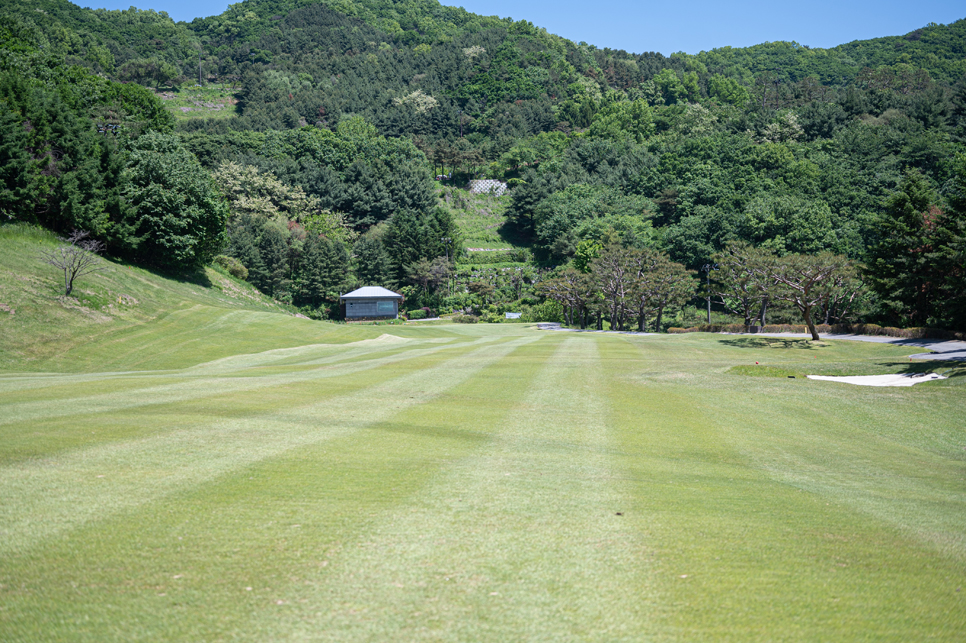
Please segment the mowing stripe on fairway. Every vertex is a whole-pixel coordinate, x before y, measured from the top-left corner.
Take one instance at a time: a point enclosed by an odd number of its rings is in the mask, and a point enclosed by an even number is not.
[[[315,581],[315,587],[292,589],[297,616],[274,625],[279,638],[326,640],[639,640],[654,630],[649,611],[648,550],[621,514],[629,500],[615,484],[609,461],[613,451],[608,426],[609,410],[595,388],[603,377],[594,337],[547,338],[560,346],[533,380],[523,402],[500,426],[486,427],[493,436],[484,448],[444,469],[432,484],[396,511],[381,517],[365,542],[348,545],[325,576]]]
[[[251,364],[260,364],[259,354],[240,357],[232,363],[243,372],[232,375],[228,365],[221,361],[213,367],[214,376],[201,365],[169,376],[181,381],[175,383],[105,394],[8,404],[4,405],[0,426],[10,424],[69,416],[110,412],[142,406],[179,402],[222,394],[256,390],[267,387],[345,375],[445,350],[483,343],[493,342],[494,338],[481,338],[468,343],[434,344],[424,348],[418,347],[400,352],[381,342],[323,357],[316,357],[320,353],[331,353],[330,347],[314,345],[306,348],[302,355],[312,358],[304,364],[312,366],[324,366],[339,362],[347,363],[306,371],[293,371],[267,378],[259,377],[258,371],[250,371]],[[383,358],[365,360],[357,359],[368,353],[388,350],[393,353]],[[58,381],[45,377],[42,381],[52,385]],[[64,375],[65,382],[72,382],[76,376]],[[268,360],[280,359],[273,355]],[[199,386],[198,381],[203,381],[204,386]]]
[[[15,464],[0,469],[0,552],[20,551],[37,545],[50,536],[106,515],[143,504],[173,491],[203,482],[290,449],[341,436],[386,419],[406,408],[426,402],[521,346],[540,338],[526,337],[488,344],[467,354],[456,354],[438,366],[405,375],[354,394],[268,416],[221,421],[138,440],[103,445],[60,455],[56,458]],[[346,409],[354,409],[354,418],[346,418]]]
[[[0,395],[45,387],[83,384],[108,380],[122,380],[139,378],[180,377],[187,375],[199,375],[212,376],[221,373],[229,373],[247,368],[272,365],[296,359],[300,365],[305,365],[304,355],[309,352],[324,354],[333,353],[340,357],[353,357],[372,350],[387,349],[412,343],[412,339],[384,334],[377,338],[342,344],[312,344],[291,348],[273,349],[255,353],[237,355],[214,360],[183,369],[125,371],[71,374],[53,373],[32,373],[0,374]]]
[[[949,488],[948,480],[962,474],[962,462],[932,451],[892,440],[887,434],[890,428],[904,424],[901,411],[879,426],[855,427],[849,410],[856,408],[882,406],[881,392],[862,389],[841,394],[816,388],[816,394],[823,396],[824,407],[813,409],[813,423],[788,423],[789,410],[779,403],[742,416],[743,432],[730,436],[757,465],[777,481],[823,496],[896,527],[908,535],[933,547],[945,555],[966,561],[966,497],[962,488]],[[750,436],[755,440],[755,448],[749,448],[747,441]],[[724,413],[725,418],[735,418],[731,413]]]
[[[657,552],[655,568],[662,599],[659,616],[674,639],[691,641],[804,640],[961,640],[965,624],[962,558],[857,506],[871,500],[883,511],[894,511],[915,530],[919,514],[944,523],[954,536],[963,530],[962,463],[917,444],[919,432],[945,431],[948,412],[920,407],[923,392],[837,391],[834,396],[806,381],[721,374],[729,361],[718,359],[693,368],[674,361],[662,371],[654,367],[661,345],[639,341],[637,357],[618,342],[601,340],[601,355],[623,370],[622,384],[609,392],[624,432],[626,476],[638,484],[636,509],[651,516],[647,531]],[[931,418],[929,430],[903,431],[912,418]],[[883,407],[895,404],[895,417],[873,419]],[[912,498],[920,498],[923,506],[912,512]],[[688,352],[684,359],[704,360]],[[937,397],[953,398],[937,389]]]

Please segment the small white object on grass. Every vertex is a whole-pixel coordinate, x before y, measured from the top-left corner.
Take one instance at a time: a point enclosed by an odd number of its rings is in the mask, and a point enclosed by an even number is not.
[[[936,373],[925,373],[923,374],[896,374],[865,376],[847,376],[843,377],[829,376],[808,375],[807,379],[839,382],[864,386],[891,387],[908,387],[922,382],[948,379]]]

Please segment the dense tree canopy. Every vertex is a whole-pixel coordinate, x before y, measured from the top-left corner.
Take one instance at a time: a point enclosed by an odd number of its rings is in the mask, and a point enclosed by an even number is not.
[[[460,232],[449,208],[439,206],[434,174],[460,185],[473,176],[506,180],[511,187],[509,220],[500,233],[529,248],[544,269],[571,263],[587,275],[615,257],[666,257],[661,273],[683,275],[713,261],[727,265],[740,252],[783,257],[841,256],[861,265],[871,289],[866,314],[880,322],[964,327],[963,225],[966,195],[966,20],[822,50],[782,41],[688,54],[628,53],[565,40],[524,21],[482,17],[429,0],[339,0],[242,0],[217,16],[176,24],[164,12],[87,10],[63,0],[12,1],[0,8],[0,214],[61,230],[86,229],[112,252],[157,265],[190,267],[226,250],[248,271],[251,282],[284,301],[318,310],[334,307],[339,289],[357,283],[433,288],[424,277],[440,256],[452,262]],[[231,88],[238,106],[230,117],[173,117],[160,98],[209,81]],[[626,314],[609,294],[611,321],[619,327],[644,318],[663,324],[659,296],[629,293]],[[707,296],[748,323],[772,298],[747,295],[722,284]],[[605,309],[598,300],[574,298],[575,279],[569,272],[561,310],[584,319]]]

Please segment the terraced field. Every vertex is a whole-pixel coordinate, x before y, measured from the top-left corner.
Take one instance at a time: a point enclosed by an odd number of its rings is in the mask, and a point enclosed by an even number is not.
[[[347,327],[302,320],[274,312],[228,310],[209,305],[102,334],[56,358],[57,372],[6,371],[0,375],[0,639],[7,641],[252,640],[429,641],[964,640],[966,631],[966,421],[966,378],[947,364],[950,379],[905,389],[874,389],[788,378],[788,373],[881,373],[923,368],[905,357],[911,350],[873,344],[701,336],[638,336],[543,332],[520,325]],[[243,340],[183,348],[200,322],[207,331]]]

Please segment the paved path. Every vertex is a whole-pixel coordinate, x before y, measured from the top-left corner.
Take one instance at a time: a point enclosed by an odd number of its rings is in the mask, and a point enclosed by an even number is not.
[[[537,325],[538,330],[549,330],[570,332],[587,333],[614,334],[649,335],[654,335],[657,333],[651,333],[635,331],[624,331],[598,330],[590,328],[586,329],[580,329],[563,327],[561,323],[555,322],[539,322]]]
[[[846,334],[820,334],[821,339],[861,341],[877,343],[887,343],[899,346],[905,346],[926,348],[933,352],[919,353],[911,355],[912,359],[935,360],[947,360],[966,361],[966,342],[934,339],[916,339]],[[537,324],[538,329],[577,332],[614,333],[620,332],[625,334],[646,335],[653,335],[653,333],[640,333],[632,331],[610,331],[584,330],[565,328],[559,323],[551,322],[543,322]],[[761,336],[768,337],[792,337],[809,338],[810,334],[804,333],[720,333],[727,335]]]
[[[888,343],[893,345],[926,348],[935,352],[920,353],[909,356],[915,359],[938,360],[961,360],[966,361],[966,342],[934,339],[918,339],[900,338],[885,336],[875,336],[844,334],[820,334],[821,339],[862,341],[877,343]],[[809,338],[810,334],[804,333],[732,333],[740,335]]]

